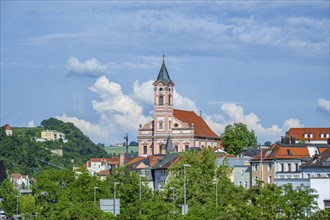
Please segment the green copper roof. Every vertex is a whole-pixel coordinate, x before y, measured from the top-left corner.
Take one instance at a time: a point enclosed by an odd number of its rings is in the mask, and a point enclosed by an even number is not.
[[[173,81],[171,80],[166,67],[164,61],[163,63],[160,70],[159,74],[156,81],[160,81],[167,84]]]

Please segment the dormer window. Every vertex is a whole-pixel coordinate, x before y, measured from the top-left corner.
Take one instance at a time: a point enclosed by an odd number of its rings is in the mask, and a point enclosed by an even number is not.
[[[326,136],[326,138],[329,138],[329,133],[327,133]]]
[[[322,133],[320,133],[320,138],[324,138],[324,134]]]
[[[306,133],[304,133],[304,138],[308,138],[308,134]]]
[[[313,133],[310,133],[309,137],[310,135],[310,138],[313,138]]]

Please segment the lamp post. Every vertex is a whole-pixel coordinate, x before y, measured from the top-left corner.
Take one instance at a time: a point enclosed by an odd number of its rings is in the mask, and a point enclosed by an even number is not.
[[[139,213],[141,216],[142,202],[142,182],[141,177],[142,179],[143,175],[139,175],[139,181],[140,179],[139,186],[139,194],[140,208]]]
[[[118,182],[114,182],[114,212],[115,218],[117,216],[116,209],[116,185],[121,184]]]
[[[214,185],[215,183],[216,193],[216,209],[218,206],[218,186],[217,188],[218,182],[213,182]]]
[[[262,182],[263,180],[263,164],[262,159],[263,161],[262,156],[262,152],[263,154],[262,150],[262,146],[260,146],[260,153],[261,157],[260,155],[261,159],[261,178],[260,178]]]
[[[94,205],[96,202],[96,189],[100,188],[98,187],[94,187]]]
[[[187,214],[186,205],[186,167],[190,167],[192,165],[188,164],[184,164],[183,167],[184,165],[184,207],[183,214],[185,215]]]
[[[16,196],[15,196],[17,201],[15,202],[17,202],[16,207],[16,217],[18,220],[18,213],[19,209],[18,202],[18,198],[21,196],[18,195]]]

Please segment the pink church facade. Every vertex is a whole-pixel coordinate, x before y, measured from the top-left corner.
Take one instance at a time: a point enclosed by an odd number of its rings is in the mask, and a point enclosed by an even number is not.
[[[219,136],[214,133],[205,122],[202,117],[198,116],[195,112],[182,110],[174,109],[173,104],[173,95],[174,82],[171,80],[164,62],[164,60],[156,80],[153,84],[154,88],[154,119],[144,125],[140,125],[138,138],[139,148],[138,150],[139,156],[158,155],[164,155],[170,151],[177,152],[181,152],[191,148],[203,148],[205,147],[220,148],[220,141]]]

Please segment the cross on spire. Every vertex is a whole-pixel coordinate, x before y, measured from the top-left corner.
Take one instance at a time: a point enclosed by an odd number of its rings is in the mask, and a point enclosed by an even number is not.
[[[163,64],[165,61],[165,55],[164,54],[162,55],[163,59]]]

